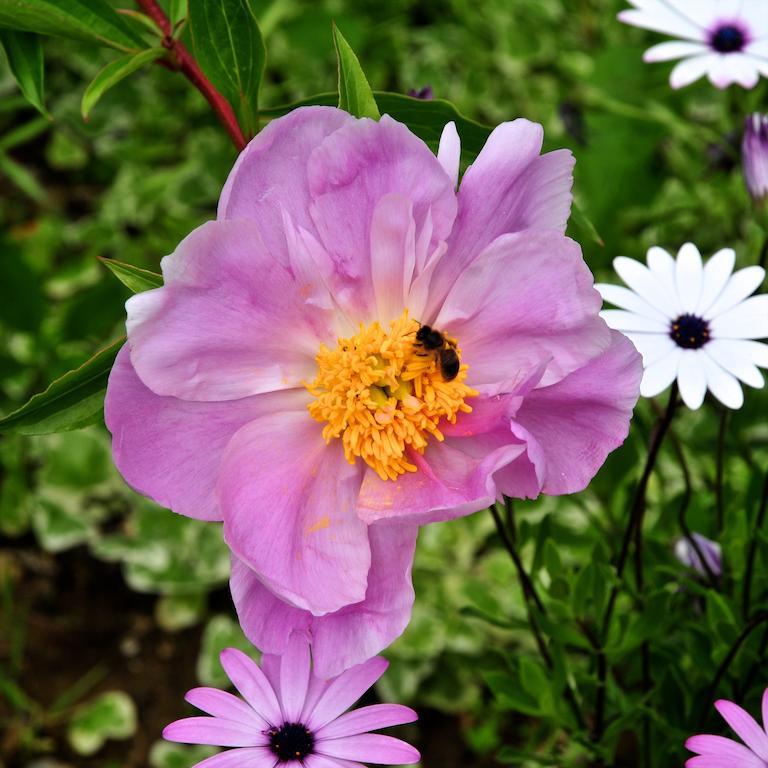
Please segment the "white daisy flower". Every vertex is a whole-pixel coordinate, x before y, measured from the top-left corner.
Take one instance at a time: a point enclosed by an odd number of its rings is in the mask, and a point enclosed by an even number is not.
[[[681,88],[707,75],[712,84],[722,89],[736,83],[746,88],[754,88],[761,74],[768,77],[768,2],[764,0],[628,0],[635,8],[622,11],[618,18],[625,23],[675,36],[681,39],[655,45],[644,53],[645,62],[657,62],[683,59],[673,69],[669,80],[673,88]]]
[[[619,256],[613,262],[616,272],[629,288],[606,284],[596,285],[605,301],[619,308],[601,311],[601,315],[610,327],[625,333],[643,356],[644,374],[641,384],[641,395],[651,398],[669,387],[676,378],[683,402],[693,411],[702,405],[707,389],[728,408],[740,408],[743,403],[743,393],[739,381],[756,388],[764,387],[764,379],[757,367],[768,368],[768,345],[754,340],[768,337],[768,295],[751,296],[764,280],[765,270],[757,265],[734,272],[735,252],[729,248],[720,250],[703,265],[699,250],[691,243],[685,243],[674,258],[662,248],[654,247],[647,252],[647,267],[638,261]]]

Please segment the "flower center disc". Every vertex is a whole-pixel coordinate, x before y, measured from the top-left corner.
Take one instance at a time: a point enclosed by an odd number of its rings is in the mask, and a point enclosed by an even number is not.
[[[328,444],[334,437],[342,440],[346,458],[352,465],[359,456],[384,480],[395,479],[406,472],[415,472],[417,468],[405,455],[409,448],[423,454],[430,435],[441,442],[444,438],[438,426],[442,418],[453,424],[459,412],[472,412],[464,399],[479,394],[465,384],[467,365],[461,365],[455,378],[447,382],[441,373],[438,351],[426,349],[415,340],[420,323],[408,317],[407,310],[385,330],[378,322],[361,327],[358,334],[350,338],[340,338],[334,350],[322,345],[316,358],[319,370],[317,377],[307,388],[316,399],[309,405],[309,412],[317,421],[324,422],[323,436]]]
[[[695,315],[689,314],[683,314],[671,322],[670,327],[669,335],[678,346],[687,349],[698,349],[704,346],[710,339],[710,333],[709,326],[706,320]]]
[[[296,723],[288,723],[269,731],[271,749],[281,762],[300,760],[307,756],[312,752],[314,745],[314,738],[312,734],[304,725]]]
[[[711,45],[718,53],[731,53],[741,51],[745,43],[745,35],[738,27],[731,25],[725,25],[718,28],[711,37]]]

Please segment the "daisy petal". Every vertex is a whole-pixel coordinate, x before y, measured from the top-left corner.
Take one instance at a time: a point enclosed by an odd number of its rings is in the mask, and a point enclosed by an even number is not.
[[[667,355],[656,362],[647,367],[644,372],[641,384],[641,395],[644,397],[653,397],[665,390],[670,386],[677,376],[679,362],[682,352],[676,345]]]
[[[752,295],[763,282],[765,275],[765,270],[757,266],[753,266],[740,270],[733,274],[719,296],[709,308],[707,314],[707,319],[713,319],[739,304],[743,300]]]
[[[379,704],[360,708],[342,715],[316,731],[316,736],[318,740],[332,739],[360,734],[393,726],[414,722],[418,719],[417,713],[409,707],[395,704]]]
[[[701,43],[677,41],[668,41],[656,45],[645,51],[643,59],[647,63],[668,61],[701,54],[707,52],[707,46]]]
[[[754,362],[752,345],[757,345],[757,342],[744,341],[733,339],[722,340],[714,339],[705,346],[705,353],[723,368],[749,386],[761,389],[764,384],[763,377]],[[768,347],[761,345],[764,349],[768,352]]]
[[[309,645],[306,638],[303,634],[295,634],[291,639],[285,653],[281,659],[280,676],[280,692],[283,714],[287,722],[298,722],[303,709],[307,693],[310,676],[310,660]]]
[[[262,671],[253,660],[240,650],[233,648],[228,648],[223,650],[220,656],[222,667],[233,684],[248,703],[272,725],[281,722],[281,710],[278,700],[272,687]]]
[[[678,348],[668,334],[644,333],[625,333],[643,358],[643,366],[647,368]]]
[[[677,379],[681,396],[686,406],[693,411],[701,407],[706,393],[707,382],[702,361],[702,353],[698,350],[683,350],[679,362]]]
[[[322,754],[332,757],[370,762],[386,765],[410,765],[419,761],[421,755],[414,747],[396,738],[378,734],[362,734],[333,740],[324,741],[317,746],[318,751]]]
[[[337,758],[331,758],[323,755],[315,754],[309,756],[305,759],[303,764],[304,768],[367,768],[363,764]]]
[[[263,746],[266,741],[264,734],[256,727],[212,717],[191,717],[176,721],[166,726],[163,732],[163,738],[169,741],[191,744],[197,744],[234,747]]]
[[[763,725],[764,730],[768,724],[768,688],[766,688],[763,694],[762,699],[761,705]]]
[[[635,292],[648,303],[655,307],[664,315],[671,318],[679,314],[680,305],[674,283],[659,278],[656,272],[647,267],[640,262],[620,255],[612,261],[614,268],[621,279]]]
[[[619,308],[644,316],[656,318],[664,321],[668,318],[658,309],[647,302],[634,292],[626,288],[620,286],[608,284],[596,284],[594,289],[598,290],[605,301]]]
[[[687,760],[685,764],[685,768],[764,768],[765,764],[750,753],[748,758],[741,755],[734,758],[724,758],[719,755],[698,755]]]
[[[624,10],[618,14],[619,20],[627,24],[667,34],[676,35],[694,41],[701,41],[705,39],[704,31],[690,20],[658,4],[658,8],[654,8],[652,12],[646,12],[642,10]]]
[[[768,337],[768,294],[750,298],[715,318],[710,324],[713,338],[759,339]]]
[[[714,397],[727,407],[733,409],[739,409],[743,404],[744,398],[742,389],[738,381],[734,376],[719,365],[705,353],[700,356],[705,375],[707,387]]]
[[[717,56],[714,54],[705,54],[682,60],[675,67],[670,76],[670,83],[673,88],[678,89],[686,86],[694,82],[704,76],[717,61]]]
[[[192,768],[242,768],[246,766],[250,768],[275,768],[277,761],[271,750],[264,747],[233,749],[212,756],[196,764]]]
[[[249,725],[254,724],[261,729],[269,725],[256,711],[240,698],[219,689],[204,687],[199,687],[186,692],[185,699],[191,704],[209,715]]]
[[[704,283],[701,296],[695,314],[706,317],[709,309],[725,288],[732,273],[735,262],[735,251],[729,247],[715,253],[707,262],[704,267]]]
[[[318,729],[338,717],[350,707],[383,675],[388,666],[388,662],[382,657],[374,657],[364,663],[354,667],[341,674],[331,682],[311,714],[307,723],[312,729]]]
[[[654,318],[643,316],[623,310],[602,310],[599,314],[603,318],[610,328],[621,331],[632,331],[658,334],[662,334],[669,331],[669,326],[668,322]]]
[[[693,313],[697,306],[701,295],[703,283],[703,268],[701,256],[697,247],[690,242],[684,244],[678,252],[676,264],[676,287],[683,311],[687,313]]]
[[[756,755],[764,760],[768,760],[768,735],[744,709],[732,702],[725,700],[719,700],[715,702],[715,707],[726,722]]]
[[[720,761],[716,763],[699,762],[694,765],[701,767],[705,766],[743,768],[764,768],[765,764],[761,759],[745,746],[731,739],[719,736],[706,734],[691,737],[686,741],[685,746],[689,750]]]

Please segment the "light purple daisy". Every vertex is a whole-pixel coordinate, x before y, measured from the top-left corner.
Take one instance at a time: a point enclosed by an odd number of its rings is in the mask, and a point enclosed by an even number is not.
[[[409,765],[419,761],[421,755],[415,748],[398,739],[370,731],[416,721],[418,715],[410,708],[395,704],[377,704],[346,712],[385,672],[388,662],[381,657],[375,657],[331,679],[323,679],[312,673],[307,638],[294,634],[284,656],[264,655],[260,667],[244,653],[234,648],[225,649],[221,654],[221,665],[243,698],[214,688],[195,688],[186,694],[187,701],[209,715],[181,719],[167,726],[162,734],[166,740],[184,743],[234,747],[197,763],[195,768],[277,768],[282,766],[308,768],[364,768],[359,761],[388,765]]]
[[[768,115],[753,113],[746,118],[744,135],[742,145],[742,158],[745,180],[748,190],[754,201],[758,203],[768,199]]]
[[[720,714],[741,739],[743,744],[731,739],[715,735],[696,735],[686,741],[686,748],[698,754],[686,761],[686,768],[728,768],[732,766],[740,768],[766,768],[768,764],[768,733],[765,728],[760,726],[751,715],[735,703],[725,700],[719,700],[714,704]],[[762,716],[764,725],[768,723],[768,688],[762,697]]]

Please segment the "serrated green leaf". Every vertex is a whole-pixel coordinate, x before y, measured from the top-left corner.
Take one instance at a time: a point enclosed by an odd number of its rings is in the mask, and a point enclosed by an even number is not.
[[[135,733],[137,725],[136,707],[132,699],[123,691],[112,691],[100,695],[77,710],[69,725],[67,734],[70,745],[80,755],[91,755],[97,752],[108,739],[128,739]]]
[[[441,134],[446,123],[454,121],[461,138],[462,155],[466,162],[470,162],[478,155],[491,132],[491,128],[471,120],[464,115],[449,101],[440,99],[420,100],[400,94],[383,91],[374,91],[374,96],[380,111],[407,125],[411,131],[428,144],[433,150],[437,150]],[[338,97],[335,92],[317,94],[287,105],[282,105],[261,110],[260,118],[277,118],[299,107],[313,105],[336,106]]]
[[[81,104],[81,114],[85,120],[94,106],[107,91],[126,77],[146,65],[166,55],[167,51],[161,47],[150,49],[123,57],[106,65],[97,75],[87,88],[83,96]]]
[[[254,8],[252,0],[188,0],[188,19],[195,55],[202,70],[233,107],[238,117],[240,125],[247,137],[255,134],[259,92],[266,59],[266,51]]]
[[[44,63],[42,47],[38,36],[27,32],[0,29],[0,44],[4,48],[10,68],[23,95],[39,112],[48,117],[44,104]]]
[[[136,50],[145,47],[142,39],[105,0],[0,0],[0,26],[12,29],[99,43],[127,51]]]
[[[161,274],[157,273],[115,260],[99,256],[99,260],[127,287],[135,293],[153,289],[163,285],[163,279]]]
[[[378,120],[381,116],[372,90],[365,76],[357,56],[334,23],[333,28],[333,38],[337,56],[338,76],[338,107],[359,118],[366,117]]]
[[[98,421],[103,411],[103,400],[109,374],[117,354],[124,341],[124,337],[98,352],[81,366],[55,380],[45,391],[34,396],[23,406],[0,420],[0,433],[43,434],[78,429]]]

